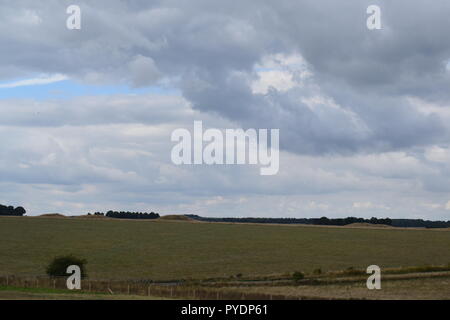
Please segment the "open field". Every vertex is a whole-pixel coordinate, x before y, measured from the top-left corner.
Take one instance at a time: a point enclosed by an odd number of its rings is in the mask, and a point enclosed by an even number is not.
[[[151,291],[139,289],[139,285],[127,290],[117,290],[117,285],[112,284],[113,291],[97,285],[97,290],[91,292],[84,283],[83,291],[71,291],[60,288],[55,289],[47,286],[37,287],[30,286],[30,282],[24,287],[10,286],[0,286],[0,299],[18,299],[33,300],[37,299],[54,300],[143,300],[170,299],[188,299],[193,300],[198,299],[253,300],[332,299],[405,299],[412,300],[437,299],[446,300],[450,299],[450,272],[444,274],[424,274],[404,275],[408,278],[383,277],[382,284],[382,290],[367,290],[365,283],[366,278],[354,279],[350,281],[341,281],[345,279],[336,278],[328,284],[307,284],[301,283],[277,284],[277,282],[268,282],[251,285],[235,284],[223,282],[222,285],[216,284],[210,287],[201,285],[157,286],[151,286]]]
[[[90,278],[107,279],[148,279],[159,280],[182,279],[197,279],[215,277],[228,277],[238,274],[245,276],[283,274],[301,271],[308,273],[319,267],[324,271],[346,269],[350,267],[363,268],[375,263],[383,268],[390,267],[432,265],[447,265],[450,261],[450,231],[318,227],[201,223],[180,222],[167,220],[137,221],[128,220],[96,219],[13,217],[1,217],[0,222],[0,274],[31,275],[43,275],[47,264],[54,256],[72,253],[88,260],[87,270]]]
[[[67,290],[39,289],[8,287],[0,287],[0,300],[71,300],[150,300],[161,299],[161,298],[133,295],[117,295],[99,294],[79,293],[71,292]]]
[[[450,277],[446,278],[421,278],[405,280],[398,280],[394,281],[388,280],[382,280],[382,290],[368,290],[365,285],[365,281],[357,282],[350,284],[334,284],[323,286],[306,285],[294,286],[272,286],[248,287],[226,288],[226,290],[234,290],[238,292],[251,293],[263,292],[274,295],[285,295],[293,298],[326,299],[330,299],[338,297],[340,299],[378,299],[399,300],[403,299],[410,300],[446,300],[450,299]]]

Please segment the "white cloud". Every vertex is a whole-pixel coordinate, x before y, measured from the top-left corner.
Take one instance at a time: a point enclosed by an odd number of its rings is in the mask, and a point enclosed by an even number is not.
[[[46,75],[36,78],[21,80],[13,82],[0,84],[0,88],[13,88],[17,87],[26,86],[43,85],[62,81],[69,79],[68,78],[67,76],[60,74],[56,74],[52,75]]]
[[[38,25],[42,23],[42,19],[36,11],[27,9],[16,14],[13,19],[16,23],[26,25],[30,25],[34,26]]]
[[[312,76],[312,73],[307,68],[305,60],[298,54],[287,55],[279,54],[264,56],[261,62],[256,64],[254,68],[258,78],[251,83],[253,94],[266,94],[270,88],[273,88],[283,92],[298,86],[302,86],[302,80]]]
[[[442,208],[442,204],[436,203],[423,203],[422,205],[427,208],[430,209],[434,210],[436,209],[440,209]],[[446,206],[446,210],[449,210],[450,210],[450,204],[449,202]],[[448,205],[448,209],[447,208]]]
[[[387,206],[382,204],[375,204],[369,201],[365,201],[367,202],[354,202],[352,206],[356,209],[382,209],[387,210],[391,209]]]
[[[354,202],[353,204],[353,208],[354,208],[361,209],[359,208],[365,209],[369,209],[373,207],[373,204],[370,202]]]
[[[325,210],[330,208],[331,207],[327,204],[323,203],[318,203],[314,201],[312,201],[308,204],[308,208],[310,209],[314,209]]]
[[[274,88],[281,91],[286,91],[294,87],[296,84],[293,79],[292,74],[287,71],[277,70],[271,70],[267,71],[259,71],[258,73],[259,79],[252,83],[252,87],[253,93],[266,94],[270,88]]]
[[[448,148],[444,148],[437,146],[432,146],[425,151],[425,157],[429,160],[434,162],[443,163],[450,163],[450,151]]]

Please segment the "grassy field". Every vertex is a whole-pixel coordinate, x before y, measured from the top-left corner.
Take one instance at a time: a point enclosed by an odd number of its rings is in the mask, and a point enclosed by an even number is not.
[[[0,300],[156,300],[160,300],[161,298],[150,297],[146,296],[128,295],[113,295],[103,294],[75,293],[68,290],[39,289],[8,287],[0,286]]]
[[[167,220],[151,221],[64,218],[2,217],[0,221],[0,274],[31,275],[41,275],[45,273],[45,267],[54,256],[71,253],[89,260],[87,267],[90,278],[109,279],[144,279],[163,280],[192,278],[227,277],[239,274],[246,276],[290,273],[297,270],[307,272],[320,268],[324,271],[345,269],[349,267],[364,268],[372,264],[389,267],[448,264],[450,260],[450,231],[386,229],[369,229],[260,225],[200,223],[180,222]]]
[[[238,299],[244,294],[260,294],[262,292],[275,298],[283,296],[287,299],[379,299],[400,300],[404,299],[411,300],[446,300],[450,299],[450,277],[437,278],[420,278],[404,280],[395,280],[384,279],[382,282],[382,290],[366,290],[365,281],[361,281],[350,283],[337,283],[325,285],[253,286],[241,286],[237,287],[229,286],[210,289],[224,294],[234,292],[233,299]],[[103,293],[76,292],[67,290],[38,288],[25,288],[0,286],[0,300],[13,300],[17,299],[22,300],[148,300],[177,299],[164,296],[152,296],[131,294]],[[215,299],[216,293],[209,296]],[[183,298],[193,299],[191,295]],[[250,296],[254,300],[254,296]]]
[[[421,278],[416,279],[391,281],[382,281],[382,290],[368,290],[364,281],[350,284],[335,284],[323,286],[304,285],[298,286],[271,286],[227,288],[225,290],[234,290],[238,292],[252,293],[265,292],[266,294],[281,295],[286,295],[293,298],[328,299],[338,298],[341,299],[361,299],[392,300],[445,300],[450,299],[450,278]]]

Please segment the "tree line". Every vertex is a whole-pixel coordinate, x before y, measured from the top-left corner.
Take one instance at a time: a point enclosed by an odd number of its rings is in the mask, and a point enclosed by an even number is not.
[[[115,211],[109,210],[106,214],[101,212],[95,212],[94,215],[101,216],[105,216],[110,218],[129,219],[156,219],[160,217],[161,216],[157,213],[151,212],[150,213],[144,212],[139,212],[119,211]],[[88,213],[89,216],[92,213]]]
[[[197,215],[185,215],[191,218],[196,220],[212,222],[230,222],[253,223],[264,223],[287,224],[297,224],[320,225],[329,225],[342,226],[354,223],[366,223],[377,224],[390,225],[392,224],[392,220],[388,218],[380,219],[374,217],[370,219],[358,218],[354,217],[340,218],[331,219],[326,217],[316,218],[256,218],[251,217],[241,218],[213,218],[201,217]]]
[[[355,223],[367,223],[377,225],[387,225],[395,227],[433,228],[450,228],[450,221],[431,221],[419,219],[401,219],[379,218],[373,217],[368,219],[352,217],[342,218],[329,218],[325,217],[317,218],[255,218],[251,217],[241,218],[217,218],[203,217],[191,214],[186,216],[195,220],[210,222],[227,222],[250,223],[262,223],[285,224],[295,224],[318,225],[344,226]]]
[[[1,205],[0,203],[0,216],[23,216],[26,212],[26,210],[22,207],[21,206],[14,208],[13,206],[9,206]]]

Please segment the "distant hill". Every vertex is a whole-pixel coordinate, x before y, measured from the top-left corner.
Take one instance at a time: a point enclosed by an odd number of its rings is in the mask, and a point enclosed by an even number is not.
[[[351,224],[344,226],[347,227],[364,228],[375,228],[373,227],[380,228],[396,228],[390,225],[377,224],[365,223],[353,223]]]
[[[41,217],[49,217],[62,218],[66,218],[66,216],[62,214],[56,213],[49,213],[45,214],[42,214],[38,216]]]
[[[71,216],[72,218],[85,219],[106,219],[108,218],[103,215],[94,215],[90,214],[92,215],[83,215],[75,216]]]
[[[166,215],[159,218],[162,220],[168,220],[185,221],[197,221],[185,215]]]

